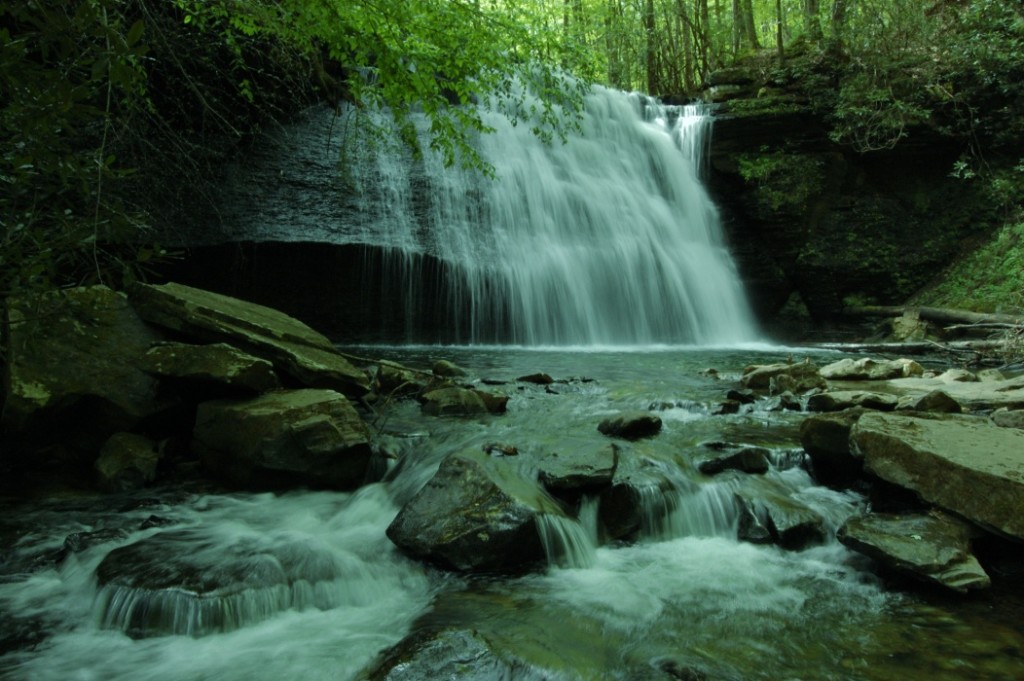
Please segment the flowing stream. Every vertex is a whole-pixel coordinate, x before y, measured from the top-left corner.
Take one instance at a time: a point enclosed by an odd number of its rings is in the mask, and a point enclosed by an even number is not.
[[[475,418],[423,417],[414,401],[394,403],[377,424],[382,442],[404,462],[386,480],[350,493],[239,494],[188,486],[129,495],[52,494],[42,501],[4,499],[0,527],[5,547],[0,580],[0,678],[45,680],[354,679],[375,656],[411,633],[446,627],[477,632],[523,665],[514,679],[670,679],[660,669],[701,670],[707,679],[930,679],[1020,679],[1024,668],[1020,602],[1002,602],[1000,594],[958,598],[883,587],[868,562],[831,539],[797,552],[737,541],[734,490],[764,488],[794,496],[823,514],[832,529],[866,500],[813,485],[796,452],[798,415],[766,411],[761,405],[735,416],[708,415],[746,362],[774,360],[777,351],[679,349],[598,351],[497,348],[360,348],[358,353],[388,356],[421,367],[442,356],[465,366],[477,377],[507,382],[490,388],[510,394],[508,414]],[[633,544],[600,544],[595,509],[585,501],[576,523],[539,523],[550,545],[550,567],[524,576],[474,579],[447,574],[404,558],[383,533],[405,500],[428,480],[445,454],[497,441],[516,445],[523,453],[557,447],[564,440],[608,442],[595,426],[608,413],[657,405],[666,427],[658,437],[627,445],[631,454],[659,461],[673,485],[650,497],[642,536]],[[223,598],[237,617],[168,634],[140,631],[109,613],[110,593],[98,584],[96,569],[107,553],[158,533],[171,534],[178,557],[187,556],[201,571],[228,570],[237,554],[271,556],[281,565],[300,564],[313,587],[268,595],[258,583]],[[695,471],[709,440],[767,446],[774,464],[765,476],[725,473],[709,479]],[[548,389],[512,380],[538,370],[560,379]],[[59,556],[69,534],[99,531],[92,542]],[[708,366],[719,369],[720,379],[701,374]]]

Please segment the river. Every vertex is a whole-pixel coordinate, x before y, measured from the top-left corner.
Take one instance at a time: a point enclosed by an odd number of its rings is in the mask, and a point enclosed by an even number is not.
[[[765,402],[740,414],[714,417],[710,412],[748,363],[774,361],[799,351],[752,346],[734,349],[653,347],[631,349],[408,346],[347,348],[350,352],[428,367],[435,358],[450,359],[511,397],[505,415],[470,418],[426,418],[413,400],[385,405],[374,425],[378,439],[398,460],[384,481],[350,492],[228,493],[198,482],[109,497],[66,490],[28,496],[8,490],[2,501],[0,532],[5,548],[0,568],[0,678],[15,680],[352,680],[383,651],[414,632],[471,631],[487,639],[500,656],[517,660],[513,679],[890,680],[1006,680],[1024,678],[1022,599],[1008,576],[994,575],[997,587],[988,594],[954,597],[877,576],[871,562],[830,539],[797,552],[737,540],[733,490],[763,485],[796,497],[824,515],[830,530],[867,504],[863,496],[817,487],[801,464],[797,413],[768,411]],[[665,422],[661,435],[628,445],[627,452],[664,462],[680,482],[671,499],[654,514],[637,542],[597,545],[587,530],[581,557],[559,560],[538,571],[511,577],[464,577],[427,567],[404,557],[384,535],[404,500],[428,480],[445,454],[494,442],[513,444],[523,452],[544,451],[566,437],[605,443],[595,426],[607,413],[653,407]],[[158,533],[177,532],[182,555],[209,557],[206,569],[215,570],[243,543],[280,555],[314,555],[334,570],[312,596],[241,614],[236,624],[208,632],[196,627],[191,635],[125,631],[108,616],[95,569],[110,551]],[[730,473],[705,478],[693,466],[713,440],[770,448],[774,465],[764,477]],[[62,559],[54,557],[71,534],[118,528]],[[558,381],[547,388],[513,380],[541,370]],[[392,678],[434,679],[439,674],[408,669]]]

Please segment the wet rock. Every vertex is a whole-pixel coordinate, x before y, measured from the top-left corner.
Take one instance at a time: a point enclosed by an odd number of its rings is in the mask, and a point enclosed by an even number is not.
[[[842,488],[852,486],[863,474],[863,459],[858,452],[850,449],[850,433],[853,425],[868,411],[860,407],[839,412],[812,416],[804,420],[800,428],[801,445],[810,457],[814,477],[821,483],[829,486]]]
[[[609,540],[630,539],[645,529],[644,524],[651,518],[665,513],[669,503],[668,495],[676,489],[660,466],[646,458],[628,455],[628,450],[620,453],[619,461],[611,486],[600,494],[598,511],[600,525]]]
[[[751,389],[730,389],[726,395],[726,399],[737,402],[741,404],[751,404],[755,402],[758,396]]]
[[[930,415],[926,418],[894,414],[869,413],[862,416],[851,432],[851,446],[863,456],[866,470],[887,481],[915,492],[921,498],[996,532],[1019,539],[1024,539],[1024,518],[1019,511],[1024,507],[1024,431],[996,426],[987,418],[959,415]]]
[[[937,376],[937,380],[948,383],[969,383],[978,382],[977,376],[968,370],[952,368]]]
[[[744,490],[736,493],[735,497],[740,509],[740,515],[738,535],[740,539],[754,543],[775,543],[786,549],[797,550],[812,544],[824,541],[826,532],[823,518],[814,511],[802,503],[777,491],[767,490],[748,491]]]
[[[509,397],[505,395],[478,390],[473,390],[476,394],[483,402],[488,412],[494,414],[499,414],[506,413]]]
[[[659,433],[662,427],[662,421],[660,417],[646,412],[624,412],[603,420],[598,426],[598,431],[608,436],[630,440],[634,440],[653,436]]]
[[[935,390],[918,397],[909,396],[900,400],[897,406],[898,410],[909,410],[921,412],[948,413],[957,414],[962,413],[963,409],[961,405],[946,392],[941,390]]]
[[[393,362],[381,361],[377,367],[376,378],[374,388],[381,395],[392,397],[403,397],[415,395],[428,389],[428,375]]]
[[[126,298],[104,286],[93,286],[20,297],[11,295],[6,302],[7,313],[3,424],[8,433],[29,429],[48,441],[62,436],[77,437],[79,429],[95,434],[97,448],[113,432],[131,429],[142,419],[161,410],[164,405],[157,399],[157,381],[142,369],[143,356],[152,344],[162,339],[159,333],[147,326],[131,308]]]
[[[449,386],[428,391],[420,396],[423,413],[434,416],[463,416],[489,413],[489,409],[479,391],[453,386]]]
[[[276,310],[230,297],[174,283],[161,285],[137,284],[130,293],[130,301],[142,318],[154,324],[210,342],[226,342],[246,352],[272,362],[279,372],[308,387],[332,389],[352,397],[361,397],[369,391],[369,378],[337,351],[331,341],[299,321]]]
[[[778,394],[768,400],[764,407],[766,411],[774,412],[789,411],[802,411],[802,406],[799,400],[791,391],[787,390]]]
[[[577,498],[585,492],[594,492],[611,485],[618,464],[619,447],[614,444],[596,445],[592,442],[582,441],[567,441],[543,455],[537,463],[539,479],[548,491],[561,498]]]
[[[162,455],[155,442],[144,436],[130,433],[115,433],[104,445],[94,465],[97,476],[97,484],[100,489],[110,492],[124,491],[138,489],[154,482],[157,477],[157,471]]]
[[[934,513],[907,515],[869,514],[853,517],[847,520],[837,533],[839,541],[893,569],[960,592],[990,587],[991,580],[970,550],[970,542],[973,532],[968,525],[945,514]]]
[[[245,536],[231,539],[202,537],[192,530],[173,530],[160,533],[110,552],[95,570],[99,588],[94,606],[100,626],[120,630],[134,638],[172,634],[195,636],[235,630],[289,609],[329,609],[338,605],[336,593],[329,589],[317,589],[316,585],[340,578],[343,572],[331,554],[322,549],[299,542],[277,541],[261,537]]]
[[[926,378],[894,379],[888,384],[891,389],[905,397],[919,397],[935,390],[942,390],[968,410],[992,410],[1000,408],[1019,409],[1024,408],[1024,375],[1009,380],[984,382],[974,381],[948,381],[941,377]]]
[[[103,528],[96,530],[71,533],[67,536],[58,552],[53,556],[55,562],[59,563],[64,561],[71,555],[85,550],[93,546],[106,543],[119,542],[124,540],[131,534],[126,528]]]
[[[435,376],[442,378],[456,378],[466,376],[467,372],[462,368],[450,361],[446,360],[438,360],[433,364],[432,371]]]
[[[725,400],[712,409],[711,414],[715,416],[738,414],[743,406],[740,402],[733,400]]]
[[[241,400],[219,400],[203,403],[198,406],[194,436],[195,447],[206,467],[227,481],[244,487],[273,489],[298,485],[349,490],[365,482],[372,453],[368,429],[345,396],[330,390],[303,389],[272,392],[256,398]]]
[[[552,677],[543,670],[534,668],[510,654],[497,651],[489,640],[474,629],[445,629],[440,631],[420,632],[408,638],[386,654],[372,669],[363,672],[360,678],[370,681],[422,681],[426,679],[457,679],[461,681],[491,681],[497,679],[514,679],[526,681],[545,681]]]
[[[405,554],[454,570],[470,572],[502,572],[515,571],[537,564],[545,555],[536,526],[536,517],[543,513],[564,515],[559,505],[532,480],[527,480],[509,459],[491,457],[475,449],[452,454],[443,460],[436,474],[402,509],[387,529],[387,535]]]
[[[769,450],[758,447],[744,447],[737,451],[729,452],[717,457],[700,462],[698,468],[704,475],[715,475],[726,470],[735,470],[750,474],[765,474],[769,469],[769,460],[770,454]]]
[[[150,373],[159,377],[237,388],[256,393],[264,392],[280,387],[280,383],[271,363],[239,350],[225,343],[218,343],[206,345],[196,345],[181,343],[163,343],[150,349],[144,357],[144,368]]]
[[[1024,429],[1024,410],[1019,409],[1015,410],[1001,409],[994,412],[991,417],[993,421],[997,426],[1011,428]]]
[[[899,400],[897,396],[866,391],[836,391],[819,393],[809,397],[807,405],[808,411],[817,412],[835,412],[857,407],[882,411],[891,411],[895,409]]]
[[[821,368],[821,376],[828,380],[848,381],[885,380],[896,378],[902,378],[923,375],[923,367],[915,361],[910,359],[878,360],[867,358],[856,359],[845,358]]]
[[[793,392],[800,393],[817,388],[826,388],[827,384],[820,374],[817,366],[810,362],[790,363],[786,362],[768,365],[758,365],[747,367],[744,371],[741,380],[742,387],[753,390],[766,391],[770,389],[773,379],[777,389],[779,386],[780,376],[786,376],[785,383],[787,389]]]
[[[521,376],[516,379],[519,382],[524,382],[539,385],[549,385],[554,383],[554,379],[549,375],[545,373],[536,373],[528,375]]]
[[[1004,381],[1008,378],[998,369],[991,368],[979,371],[976,376],[979,382],[999,382]]]

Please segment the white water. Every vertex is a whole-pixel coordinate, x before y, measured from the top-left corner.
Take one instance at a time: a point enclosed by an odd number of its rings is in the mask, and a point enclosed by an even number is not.
[[[346,167],[359,196],[356,209],[359,232],[344,238],[391,249],[394,255],[380,277],[389,279],[395,296],[408,302],[415,300],[415,284],[422,275],[416,255],[427,255],[440,260],[445,315],[460,335],[456,341],[563,345],[582,344],[730,344],[753,340],[757,336],[734,264],[724,243],[718,212],[701,185],[698,172],[709,138],[712,120],[695,107],[669,107],[644,96],[597,88],[590,93],[579,132],[571,133],[567,144],[544,144],[525,124],[515,125],[501,114],[485,113],[485,122],[495,130],[477,141],[481,157],[497,170],[493,181],[473,171],[445,167],[438,156],[428,151],[419,163],[391,148],[352,158]]]

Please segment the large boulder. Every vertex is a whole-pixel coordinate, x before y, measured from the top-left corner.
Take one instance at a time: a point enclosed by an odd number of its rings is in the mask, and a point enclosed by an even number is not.
[[[250,399],[229,399],[206,402],[198,405],[193,444],[208,468],[228,482],[249,488],[277,488],[294,485],[339,489],[351,489],[365,482],[372,454],[369,430],[345,396],[331,390],[304,389],[272,392]]]
[[[259,393],[281,387],[272,363],[239,350],[225,343],[202,345],[179,343],[164,343],[153,347],[145,354],[144,363],[146,370],[158,377],[203,385],[219,386],[244,391]]]
[[[922,499],[1005,535],[1024,540],[1024,516],[1019,512],[1024,506],[1024,431],[996,426],[986,418],[960,415],[936,415],[926,418],[894,414],[866,413],[851,430],[851,446],[863,457],[865,469],[883,479],[914,492]]]
[[[10,432],[31,428],[45,435],[73,432],[70,420],[98,434],[100,444],[115,431],[129,430],[142,419],[160,410],[162,405],[157,397],[157,381],[142,369],[143,356],[152,344],[162,339],[161,335],[143,322],[130,306],[126,297],[103,286],[77,288],[30,296],[8,298],[3,426]]]
[[[143,319],[168,329],[211,342],[226,342],[254,355],[271,361],[280,372],[308,387],[332,389],[352,397],[363,397],[370,389],[369,377],[354,366],[336,350],[330,340],[288,315],[264,306],[239,300],[231,297],[173,283],[161,285],[135,285],[130,294],[131,303]]]
[[[988,587],[992,582],[969,548],[973,530],[966,524],[943,513],[899,515],[873,513],[851,517],[841,526],[837,534],[839,541],[893,569],[960,592]]]
[[[491,413],[505,413],[509,397],[479,390],[454,386],[443,386],[426,392],[420,395],[423,413],[435,416],[464,416]]]
[[[436,474],[402,509],[387,529],[387,535],[405,554],[454,570],[470,572],[506,572],[524,569],[542,561],[545,553],[537,527],[537,518],[542,514],[564,515],[559,504],[545,493],[535,481],[526,479],[512,462],[516,457],[491,457],[476,448],[450,454],[443,460]]]
[[[845,358],[821,368],[821,376],[828,380],[839,381],[853,381],[884,380],[923,375],[923,366],[911,359],[879,360],[868,358],[857,359]]]
[[[793,363],[789,362],[766,365],[756,365],[745,368],[740,382],[744,388],[754,390],[767,391],[773,388],[772,393],[779,393],[789,390],[795,393],[802,393],[816,388],[823,389],[827,387],[827,383],[821,375],[817,366],[810,361]]]
[[[850,449],[850,433],[853,426],[867,411],[861,407],[843,411],[811,416],[802,422],[800,428],[801,444],[809,456],[814,477],[820,483],[835,487],[848,487],[853,485],[863,474],[863,460],[859,453]]]

